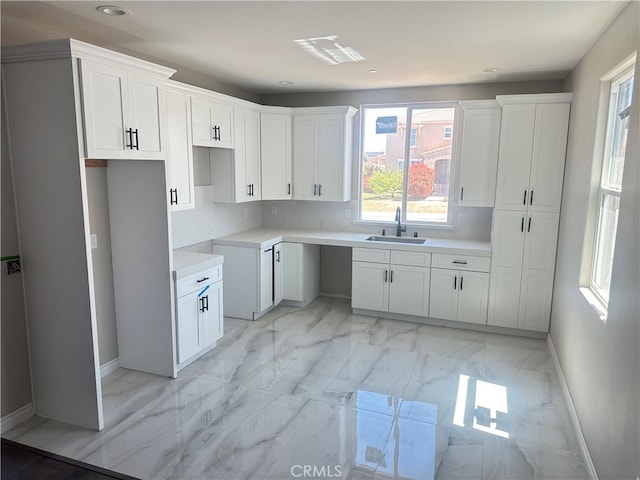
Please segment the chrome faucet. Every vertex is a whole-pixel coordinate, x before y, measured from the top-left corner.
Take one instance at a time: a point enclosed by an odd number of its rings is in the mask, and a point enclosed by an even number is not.
[[[396,235],[397,237],[401,237],[402,232],[406,232],[406,226],[402,226],[401,223],[401,210],[399,206],[396,211],[395,220],[397,223],[396,231]]]

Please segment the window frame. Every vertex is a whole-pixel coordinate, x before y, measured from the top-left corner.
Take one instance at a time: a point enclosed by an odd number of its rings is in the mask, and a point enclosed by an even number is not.
[[[612,243],[615,250],[615,242],[617,234],[618,221],[617,214],[612,232],[603,232],[605,218],[607,198],[612,198],[620,200],[622,188],[622,178],[619,185],[613,185],[609,183],[609,173],[612,163],[621,161],[614,155],[616,127],[621,119],[617,116],[626,109],[618,110],[618,101],[619,86],[634,77],[635,57],[632,62],[626,62],[607,80],[608,99],[606,107],[606,127],[604,133],[604,145],[600,159],[600,175],[596,193],[597,197],[594,232],[592,244],[592,251],[589,275],[589,293],[594,297],[598,304],[598,310],[602,312],[605,318],[609,302],[610,285],[606,290],[599,285],[595,278],[603,260],[600,256],[600,244],[607,240]],[[609,270],[609,277],[613,267],[614,249]],[[624,169],[624,158],[622,158],[622,172]],[[633,78],[633,82],[638,80]]]
[[[442,229],[454,230],[454,209],[457,203],[453,202],[455,185],[458,176],[459,168],[460,142],[462,115],[462,108],[458,101],[427,101],[429,102],[374,104],[360,104],[359,113],[360,123],[357,176],[357,195],[356,214],[353,223],[362,225],[386,227],[397,224],[392,218],[388,221],[362,219],[362,206],[363,184],[362,179],[364,164],[363,165],[365,134],[365,111],[370,109],[383,108],[407,108],[407,124],[411,123],[411,114],[413,110],[442,108],[441,109],[454,109],[453,131],[451,141],[452,150],[450,168],[450,176],[447,197],[447,220],[442,222],[407,220],[407,210],[406,212],[408,174],[404,176],[403,185],[403,196],[401,202],[401,225],[415,228]],[[410,129],[405,136],[405,151],[412,149]]]

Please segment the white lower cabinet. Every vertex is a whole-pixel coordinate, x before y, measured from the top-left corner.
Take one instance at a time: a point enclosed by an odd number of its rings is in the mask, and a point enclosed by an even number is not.
[[[492,231],[493,252],[491,272],[488,324],[492,325],[544,332],[548,331],[549,325],[553,285],[559,217],[559,213],[509,211],[495,209],[493,218]]]
[[[352,307],[365,309],[420,316],[427,316],[429,307],[430,266],[431,254],[427,253],[363,248],[353,248],[352,275]]]
[[[176,323],[177,345],[177,360],[179,365],[197,357],[198,353],[203,353],[217,341],[223,334],[223,299],[222,266],[218,266],[212,269],[204,270],[197,274],[176,281]]]
[[[486,324],[488,295],[489,274],[484,272],[462,271],[437,268],[431,268],[431,282],[429,316],[435,318],[467,322],[467,323]]]
[[[282,299],[288,303],[300,306],[305,306],[317,298],[319,294],[319,275],[320,249],[319,245],[284,242],[281,245],[281,255],[276,254],[276,265],[281,268],[280,283],[282,291]]]

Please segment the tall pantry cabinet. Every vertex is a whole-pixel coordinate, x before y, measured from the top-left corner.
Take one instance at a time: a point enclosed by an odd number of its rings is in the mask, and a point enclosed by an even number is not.
[[[119,358],[121,366],[167,376],[175,376],[175,339],[173,317],[169,222],[164,110],[164,82],[175,71],[67,38],[42,44],[2,48],[2,91],[6,104],[6,123],[10,143],[27,311],[34,407],[38,415],[97,430],[104,428],[97,335],[96,294],[93,277],[85,158],[106,158]]]
[[[502,116],[495,206],[492,227],[492,258],[490,280],[488,324],[542,332],[548,331],[549,325],[565,158],[571,94],[497,96],[497,100],[502,106]]]

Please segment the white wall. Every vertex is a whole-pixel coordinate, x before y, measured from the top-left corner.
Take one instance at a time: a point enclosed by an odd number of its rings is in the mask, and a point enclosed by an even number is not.
[[[211,184],[211,175],[216,175],[211,170],[211,166],[209,158],[209,148],[194,147],[195,205],[195,209],[173,212],[171,216],[172,227],[172,244],[174,249],[196,245],[195,249],[204,253],[210,253],[211,249],[209,240],[241,231],[259,227],[262,223],[262,209],[261,202],[252,202],[237,204],[213,203],[213,188]]]
[[[4,416],[32,402],[31,387],[31,378],[28,353],[26,317],[24,307],[23,279],[21,273],[8,275],[5,262],[0,265],[1,270],[0,274],[1,308],[0,317],[1,321],[0,330],[1,346],[0,350],[1,380],[0,416]],[[1,198],[0,257],[20,255],[19,249],[13,188],[8,150],[7,136],[4,128],[5,124],[3,120],[3,128],[1,138],[2,149],[1,153],[0,190]],[[4,119],[4,102],[1,116]]]
[[[97,235],[97,248],[92,249],[92,260],[96,307],[96,317],[98,332],[99,358],[101,366],[118,357],[118,351],[113,276],[110,226],[107,183],[107,168],[86,168],[90,232]]]
[[[600,478],[615,479],[635,479],[640,473],[640,405],[639,401],[640,377],[640,257],[638,243],[640,236],[639,162],[638,137],[639,131],[640,74],[636,64],[636,87],[634,93],[614,263],[608,317],[605,323],[579,292],[581,273],[584,278],[584,261],[589,261],[591,240],[587,226],[593,223],[594,212],[589,209],[599,178],[599,171],[593,167],[594,144],[597,137],[600,78],[638,49],[639,2],[632,2],[586,54],[566,81],[566,89],[574,93],[571,116],[551,324],[551,334],[580,422],[595,467]]]

